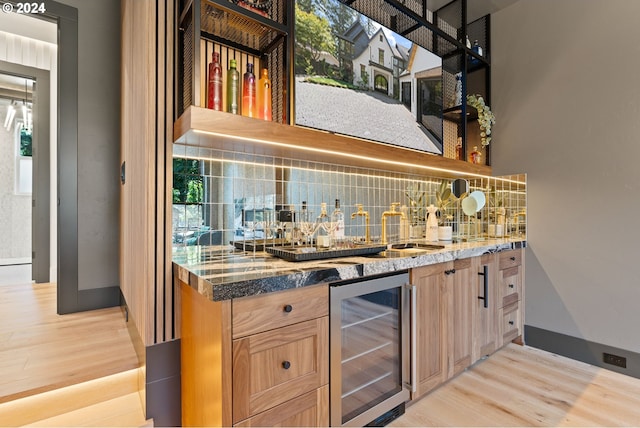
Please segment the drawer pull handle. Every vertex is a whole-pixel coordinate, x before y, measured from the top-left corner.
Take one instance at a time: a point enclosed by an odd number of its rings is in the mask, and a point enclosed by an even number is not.
[[[283,311],[287,313],[290,313],[293,309],[294,308],[290,305],[288,304],[284,306]]]
[[[509,284],[509,288],[513,289],[514,288],[514,284]]]
[[[282,367],[286,370],[290,368],[291,364],[289,361],[285,361],[282,363]]]
[[[445,272],[444,272],[446,275],[455,274],[456,270],[454,269],[450,269],[452,270],[445,270]]]
[[[517,257],[514,256],[510,257],[511,262],[512,261],[515,261],[517,259],[515,258]]]
[[[510,321],[508,322],[510,325],[514,325],[514,321]]]

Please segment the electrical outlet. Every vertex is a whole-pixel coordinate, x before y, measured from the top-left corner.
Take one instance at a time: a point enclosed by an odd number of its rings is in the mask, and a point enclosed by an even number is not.
[[[624,368],[626,368],[626,357],[623,357],[607,353],[603,353],[603,360],[605,363]]]

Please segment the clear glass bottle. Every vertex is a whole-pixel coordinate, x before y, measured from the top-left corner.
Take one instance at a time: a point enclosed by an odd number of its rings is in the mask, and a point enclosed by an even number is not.
[[[344,214],[340,207],[340,200],[336,198],[335,203],[335,208],[331,215],[331,221],[334,225],[332,240],[334,241],[334,246],[341,247],[344,242],[345,232],[344,228],[345,228]]]
[[[247,63],[247,70],[243,76],[242,99],[242,107],[241,109],[242,115],[253,118],[257,117],[256,79],[254,73],[254,65],[251,63]]]
[[[227,73],[227,112],[234,114],[240,114],[240,74],[236,68],[237,64],[235,59],[230,59],[230,67]]]
[[[207,94],[208,98],[207,107],[218,111],[222,111],[222,70],[219,61],[219,52],[212,52],[212,61],[209,65],[208,74],[208,85]]]
[[[316,244],[318,248],[329,248],[331,245],[330,235],[331,227],[330,222],[330,218],[327,212],[327,204],[322,201],[320,214],[315,221],[318,223],[318,229],[316,237]]]
[[[271,81],[268,76],[268,70],[265,68],[263,68],[261,74],[258,84],[258,117],[263,120],[270,121],[272,120],[272,96]]]

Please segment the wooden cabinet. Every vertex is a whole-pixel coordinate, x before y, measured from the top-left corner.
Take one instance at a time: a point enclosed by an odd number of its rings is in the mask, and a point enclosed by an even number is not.
[[[453,261],[453,269],[445,270],[445,274],[447,278],[448,300],[448,316],[447,323],[449,360],[448,365],[448,378],[453,377],[471,365],[472,360],[473,327],[475,318],[477,295],[474,285],[477,280],[476,259],[469,258]]]
[[[412,400],[434,389],[445,381],[447,377],[447,336],[446,332],[448,308],[447,289],[445,270],[452,269],[451,263],[446,263],[415,268],[411,270],[411,282],[416,288],[416,314],[411,315],[415,317],[416,333],[416,349],[414,353],[417,357],[413,364],[415,371],[412,378],[415,383],[415,391],[412,395]]]
[[[175,279],[180,288],[180,302],[182,310],[181,335],[182,394],[183,426],[329,426],[328,364],[328,286],[325,284],[218,302],[209,300],[180,279]]]
[[[520,336],[522,331],[523,316],[521,307],[522,281],[522,250],[515,250],[411,269],[411,282],[416,288],[417,310],[415,315],[416,343],[413,382],[415,382],[415,391],[412,395],[412,400],[422,396],[461,372],[483,357],[494,352],[505,343]]]
[[[495,254],[488,254],[477,258],[477,273],[476,288],[477,294],[474,327],[472,363],[477,361],[484,356],[491,354],[498,348],[498,307],[497,260]]]
[[[499,284],[499,311],[498,346],[500,347],[511,341],[515,341],[522,342],[524,305],[522,288],[524,275],[524,264],[523,249],[502,252],[498,254],[499,264],[498,280]]]
[[[232,302],[233,370],[233,423],[239,426],[316,426],[319,420],[328,422],[328,361],[328,289],[326,285],[320,285],[238,299]]]
[[[237,427],[283,427],[287,426],[292,427],[318,427],[329,426],[329,421],[328,384],[317,389],[302,395],[253,417],[247,419],[235,425]]]

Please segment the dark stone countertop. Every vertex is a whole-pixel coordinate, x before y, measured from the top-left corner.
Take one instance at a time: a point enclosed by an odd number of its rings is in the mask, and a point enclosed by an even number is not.
[[[264,252],[250,252],[238,250],[231,246],[189,246],[173,248],[173,264],[174,274],[210,300],[219,301],[318,284],[341,281],[405,270],[417,267],[483,255],[527,246],[525,238],[489,239],[481,241],[446,244],[444,249],[409,253],[405,256],[397,253],[385,252],[371,256],[346,257],[322,260],[294,262],[283,260]]]

